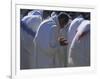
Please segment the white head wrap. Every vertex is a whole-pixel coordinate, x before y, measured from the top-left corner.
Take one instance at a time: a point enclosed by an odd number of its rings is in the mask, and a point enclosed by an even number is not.
[[[43,10],[34,10],[32,11],[31,11],[27,14],[30,15],[39,15],[43,16]]]

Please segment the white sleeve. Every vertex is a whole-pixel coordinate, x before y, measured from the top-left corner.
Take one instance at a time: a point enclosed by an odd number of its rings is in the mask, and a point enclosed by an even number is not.
[[[59,46],[58,37],[58,29],[56,25],[54,25],[51,27],[50,40],[49,38],[50,44],[51,51],[52,49],[54,53],[58,51]]]

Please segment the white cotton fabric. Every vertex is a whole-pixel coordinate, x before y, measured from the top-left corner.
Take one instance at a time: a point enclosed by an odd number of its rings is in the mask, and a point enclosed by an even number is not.
[[[84,20],[80,25],[77,30],[77,32],[71,44],[69,51],[69,66],[89,66],[90,65],[90,21],[88,20]],[[78,40],[79,36],[84,32],[87,32],[85,31],[89,31],[88,33],[81,38],[79,39],[81,40]]]

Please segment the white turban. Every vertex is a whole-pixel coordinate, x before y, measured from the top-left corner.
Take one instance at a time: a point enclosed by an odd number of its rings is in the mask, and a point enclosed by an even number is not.
[[[43,10],[34,10],[32,11],[31,11],[27,14],[30,15],[39,15],[43,16]]]

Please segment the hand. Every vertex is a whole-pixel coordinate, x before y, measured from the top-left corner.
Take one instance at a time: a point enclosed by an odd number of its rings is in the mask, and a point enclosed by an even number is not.
[[[64,46],[68,45],[67,39],[66,41],[64,38],[59,38],[58,40],[61,46]]]

